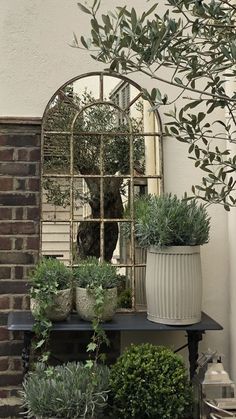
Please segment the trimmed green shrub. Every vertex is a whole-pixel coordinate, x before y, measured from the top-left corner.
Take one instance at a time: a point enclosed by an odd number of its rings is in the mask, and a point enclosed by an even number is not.
[[[99,417],[106,405],[108,393],[109,373],[109,369],[105,366],[97,365],[90,369],[80,363],[73,362],[60,366],[46,368],[44,364],[37,364],[35,372],[29,373],[23,384],[23,390],[21,393],[26,414],[28,418],[38,417],[47,419],[52,418],[86,418],[90,419]]]
[[[120,356],[115,364],[111,367],[110,382],[111,393],[110,394],[110,403],[114,410],[114,417],[125,418],[133,418],[144,419],[148,418],[157,419],[183,419],[189,412],[189,406],[191,402],[191,389],[188,381],[187,374],[182,358],[174,353],[170,349],[163,347],[146,344],[140,345],[133,345],[129,348]]]

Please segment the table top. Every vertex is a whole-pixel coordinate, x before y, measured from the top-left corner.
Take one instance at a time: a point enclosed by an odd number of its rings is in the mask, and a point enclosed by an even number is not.
[[[142,312],[129,313],[116,313],[112,321],[103,323],[104,330],[117,331],[192,331],[223,330],[222,326],[206,314],[207,313],[202,312],[201,321],[195,324],[182,326],[173,326],[152,322],[147,320],[146,313]],[[14,311],[9,313],[8,320],[8,330],[13,331],[32,331],[34,320],[30,311]],[[80,319],[76,313],[72,313],[68,319],[62,322],[53,322],[53,330],[58,331],[87,331],[92,330],[92,326],[91,322],[87,322]]]

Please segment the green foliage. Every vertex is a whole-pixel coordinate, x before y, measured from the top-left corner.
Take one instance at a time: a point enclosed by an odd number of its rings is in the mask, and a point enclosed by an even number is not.
[[[128,288],[123,290],[119,293],[118,300],[117,304],[118,308],[132,308],[132,293],[130,288]]]
[[[66,267],[63,263],[55,259],[50,259],[43,258],[37,264],[31,275],[30,288],[30,297],[34,299],[36,303],[34,311],[34,316],[35,320],[33,328],[36,338],[35,349],[46,350],[47,345],[50,333],[52,327],[52,323],[50,319],[48,319],[47,310],[53,303],[54,296],[61,290],[73,287],[72,286],[72,273],[70,269]],[[47,360],[49,354],[45,352],[42,355],[42,359]]]
[[[51,417],[62,418],[82,418],[86,419],[97,418],[105,407],[108,395],[109,371],[107,367],[98,365],[90,369],[79,363],[69,363],[65,365],[47,368],[42,364],[37,364],[36,371],[29,373],[23,384],[23,390],[21,393],[26,414],[28,418],[38,417],[47,419]]]
[[[185,245],[201,245],[209,241],[209,237],[210,219],[203,205],[197,205],[195,200],[188,201],[185,199],[180,200],[176,196],[166,195],[160,196],[150,195],[147,197],[141,198],[137,201],[135,206],[136,210],[135,219],[135,235],[139,244],[144,247],[154,246],[157,247]]]
[[[152,419],[183,419],[189,408],[191,401],[191,392],[187,377],[187,373],[182,358],[166,348],[155,346],[148,344],[137,345],[133,345],[123,353],[112,367],[110,377],[111,398],[111,403],[114,409],[114,417]]]
[[[31,295],[33,298],[37,298],[41,292],[45,295],[46,294],[55,294],[59,290],[70,288],[72,284],[72,275],[71,270],[64,265],[64,263],[56,259],[50,258],[42,258],[36,266],[31,275],[31,283],[30,281],[31,289]]]
[[[88,288],[92,289],[100,287],[107,289],[115,287],[119,284],[119,277],[117,273],[117,269],[116,266],[111,264],[107,262],[100,262],[96,257],[90,257],[86,259],[79,262],[79,266],[74,268],[73,273],[74,278],[77,286],[84,288]]]
[[[109,341],[101,325],[102,317],[104,310],[104,306],[106,302],[106,290],[117,286],[120,281],[116,266],[104,261],[100,262],[96,257],[90,257],[79,262],[79,266],[74,268],[73,274],[76,285],[83,288],[87,288],[93,297],[94,301],[93,310],[94,308],[95,317],[92,323],[94,332],[90,343],[87,348],[87,352],[89,352],[91,356],[94,354],[95,362],[104,358],[104,354],[100,352],[101,345],[105,343],[108,347]]]
[[[117,123],[119,113],[110,103],[106,104],[99,104],[93,105],[96,101],[91,92],[86,89],[82,92],[80,96],[66,86],[52,103],[47,112],[44,124],[44,128],[48,131],[70,131],[73,118],[76,114],[76,107],[84,110],[76,120],[73,130],[76,133],[80,132],[79,139],[75,135],[74,148],[74,169],[80,173],[85,175],[92,174],[99,174],[101,161],[98,157],[101,152],[101,142],[99,136],[94,135],[94,133],[104,132],[108,133],[111,132],[111,136],[106,135],[103,147],[103,169],[106,174],[114,175],[116,173],[125,174],[129,173],[130,167],[130,138],[128,134],[130,130],[129,125],[127,121]],[[44,164],[45,170],[51,173],[63,172],[70,163],[70,147],[64,135],[54,135],[49,132],[46,137],[44,147]],[[137,134],[134,138],[134,163],[142,166],[144,154],[144,139],[142,135],[142,126],[143,122],[142,118],[143,110],[141,105],[137,104],[136,108],[140,115],[138,118],[131,118],[132,131]],[[57,180],[48,179],[43,183],[47,193],[47,201],[60,205],[66,206],[69,202],[69,187],[63,189]],[[85,178],[90,192],[94,192],[96,184],[96,179],[93,179],[94,187],[91,186],[89,181]],[[116,132],[124,132],[123,136],[119,134],[115,135]],[[90,131],[93,135],[87,135]],[[108,183],[106,188],[110,189]],[[82,135],[83,131],[86,135]]]
[[[189,156],[204,173],[201,184],[192,187],[193,194],[204,201],[223,204],[226,211],[236,204],[235,192],[236,188],[236,157],[229,143],[236,143],[236,91],[233,84],[236,74],[236,7],[232,2],[215,0],[209,2],[186,0],[166,0],[166,10],[162,15],[158,14],[157,3],[138,17],[134,8],[118,7],[113,11],[101,16],[99,9],[100,3],[95,0],[90,8],[86,8],[86,13],[91,19],[91,31],[90,38],[81,37],[81,44],[74,37],[74,46],[91,50],[93,59],[110,65],[109,70],[125,73],[140,72],[154,80],[175,87],[170,99],[155,86],[149,96],[145,90],[143,94],[153,102],[153,110],[163,106],[168,107],[166,115],[171,119],[165,127],[165,135],[173,137],[189,145]],[[225,113],[225,120],[213,119],[218,110]],[[169,109],[180,98],[184,105],[178,109]],[[229,146],[221,145],[228,140]],[[84,11],[82,6],[79,2],[79,7]],[[226,85],[231,82],[229,89]]]

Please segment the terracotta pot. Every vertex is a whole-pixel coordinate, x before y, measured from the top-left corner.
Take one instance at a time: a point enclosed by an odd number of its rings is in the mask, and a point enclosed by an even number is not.
[[[64,289],[66,290],[61,290],[54,296],[53,303],[47,308],[46,313],[47,316],[49,320],[54,321],[62,321],[66,319],[70,313],[72,308],[72,290],[70,289]],[[33,317],[36,311],[38,306],[38,302],[35,299],[31,298],[30,305]]]
[[[90,321],[94,319],[95,315],[93,307],[94,307],[94,298],[90,292],[86,288],[76,287],[76,309],[78,314],[83,320]],[[106,289],[105,300],[104,308],[101,321],[107,321],[111,320],[115,313],[117,304],[117,288],[115,287],[110,289]]]
[[[148,320],[159,323],[174,325],[185,325],[197,323],[201,320],[202,288],[202,280],[200,254],[200,246],[172,246],[161,250],[153,247],[148,250],[147,255],[146,280],[147,312],[147,316]]]

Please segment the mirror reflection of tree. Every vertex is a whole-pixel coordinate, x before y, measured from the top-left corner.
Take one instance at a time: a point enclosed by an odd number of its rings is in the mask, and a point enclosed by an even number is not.
[[[70,139],[69,132],[73,133],[73,174],[82,176],[85,182],[87,191],[73,190],[74,200],[90,206],[90,219],[121,219],[123,215],[123,201],[122,196],[128,193],[128,181],[125,177],[131,175],[131,170],[144,174],[144,139],[142,135],[143,113],[141,100],[136,103],[136,118],[130,117],[128,111],[126,112],[109,102],[101,101],[96,101],[92,94],[87,89],[79,96],[73,92],[72,86],[60,91],[48,110],[44,126],[44,130],[49,132],[45,135],[44,146],[44,171],[50,173],[70,174],[71,158]],[[84,221],[79,223],[77,237],[78,254],[81,259],[90,256],[100,257],[101,249],[101,243],[101,221]],[[44,188],[47,195],[48,202],[64,206],[68,205],[70,198],[69,180],[67,187],[62,187],[59,180],[47,178],[44,181]],[[118,223],[114,221],[104,222],[104,259],[110,262],[117,244],[118,236]],[[130,149],[130,136],[132,132],[132,146]],[[100,177],[105,175],[109,177],[102,178]],[[53,134],[56,130],[57,134]]]

